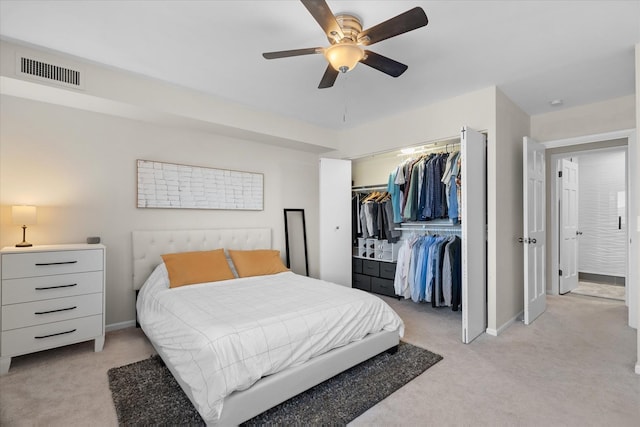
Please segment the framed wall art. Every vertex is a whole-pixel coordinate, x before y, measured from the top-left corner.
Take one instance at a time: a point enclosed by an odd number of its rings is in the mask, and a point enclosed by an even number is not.
[[[143,160],[137,160],[137,207],[142,208],[222,209],[227,210],[263,210],[264,200],[264,193],[263,189],[264,179],[263,174],[256,173],[212,168]]]

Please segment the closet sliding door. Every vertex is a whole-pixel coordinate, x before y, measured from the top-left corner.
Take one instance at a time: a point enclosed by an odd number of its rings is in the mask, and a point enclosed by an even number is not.
[[[462,339],[463,343],[469,343],[479,335],[485,332],[487,323],[486,286],[486,146],[484,135],[467,127],[463,127],[461,131],[462,201],[462,312]]]

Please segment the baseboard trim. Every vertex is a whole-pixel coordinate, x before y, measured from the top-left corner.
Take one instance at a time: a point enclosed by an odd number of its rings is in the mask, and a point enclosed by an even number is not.
[[[108,332],[131,327],[134,327],[136,324],[135,320],[129,320],[131,321],[126,321],[107,325],[106,324],[105,331]]]
[[[497,329],[489,328],[486,329],[486,333],[489,335],[493,336],[497,336],[501,334],[503,332],[520,318],[522,318],[524,312],[522,311],[515,316],[506,322]]]

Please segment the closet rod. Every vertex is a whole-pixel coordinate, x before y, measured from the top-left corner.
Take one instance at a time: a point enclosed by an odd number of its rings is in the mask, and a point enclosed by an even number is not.
[[[386,184],[381,184],[377,185],[367,185],[354,187],[353,186],[351,190],[354,192],[368,192],[378,190],[382,190],[386,191],[388,187]]]
[[[452,223],[451,220],[440,220],[435,223],[424,224],[416,223],[406,223],[398,227],[395,227],[395,230],[404,231],[445,231],[450,230],[454,231],[461,230],[461,224],[457,223]]]
[[[461,227],[457,226],[451,226],[447,227],[426,227],[422,228],[414,227],[396,227],[395,230],[398,231],[405,231],[425,233],[433,232],[436,233],[449,234],[449,235],[453,234],[461,236],[462,232]]]
[[[399,157],[404,156],[411,156],[428,153],[439,151],[450,152],[455,148],[460,146],[460,142],[448,142],[450,143],[435,144],[431,146],[424,146],[416,147],[415,151],[409,152],[402,152],[396,155]]]

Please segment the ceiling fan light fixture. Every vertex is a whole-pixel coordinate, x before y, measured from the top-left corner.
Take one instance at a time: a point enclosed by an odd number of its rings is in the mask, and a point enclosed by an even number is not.
[[[351,70],[356,66],[358,62],[364,58],[364,50],[354,43],[346,42],[335,44],[325,49],[324,56],[335,70],[344,73]]]

